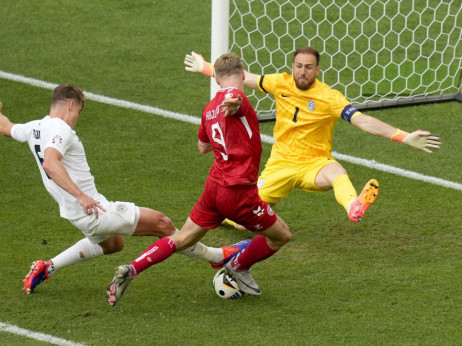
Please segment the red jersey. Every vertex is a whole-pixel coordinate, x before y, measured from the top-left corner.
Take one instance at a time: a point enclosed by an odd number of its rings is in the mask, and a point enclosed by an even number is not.
[[[257,116],[248,99],[243,92],[236,88],[226,88],[218,91],[216,95],[204,109],[202,115],[202,119],[198,134],[199,142],[203,144],[208,144],[212,146],[214,157],[214,162],[209,174],[209,178],[221,185],[226,186],[254,183],[257,181],[262,150],[261,143],[258,120]],[[225,117],[223,112],[219,108],[225,98],[236,98],[240,94],[242,98],[242,103],[236,113]]]

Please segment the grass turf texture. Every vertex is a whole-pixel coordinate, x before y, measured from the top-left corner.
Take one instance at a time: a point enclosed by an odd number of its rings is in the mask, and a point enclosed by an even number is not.
[[[120,303],[113,309],[106,303],[104,293],[117,265],[130,262],[155,239],[128,237],[124,251],[63,269],[29,297],[21,291],[22,281],[33,259],[49,259],[81,238],[81,233],[58,215],[57,206],[43,188],[33,156],[25,145],[0,137],[0,222],[2,275],[0,321],[89,345],[166,344],[204,345],[209,344],[364,344],[456,344],[461,338],[461,217],[458,203],[461,192],[350,164],[344,163],[357,190],[371,177],[378,179],[381,187],[379,198],[362,223],[352,224],[335,200],[332,191],[320,195],[295,192],[274,209],[290,226],[295,238],[278,255],[255,266],[254,277],[263,289],[262,296],[225,301],[216,297],[211,284],[214,273],[206,263],[176,255],[144,273],[133,282]],[[57,83],[72,82],[91,92],[198,116],[209,97],[208,78],[183,72],[183,55],[193,49],[209,56],[209,5],[185,0],[179,9],[175,2],[134,1],[129,4],[107,2],[47,2],[7,1],[2,5],[2,56],[0,70]],[[163,211],[180,227],[200,194],[211,163],[211,155],[201,156],[196,149],[197,126],[142,113],[88,101],[76,129],[84,145],[99,191],[111,200],[127,200]],[[367,135],[340,120],[336,128],[333,150],[462,183],[459,146],[461,138],[456,125],[460,120],[462,105],[455,103],[371,112],[374,116],[406,130],[427,129],[442,136],[444,145],[438,154],[428,155],[398,143]],[[0,99],[4,104],[3,112],[15,122],[23,122],[47,115],[51,91],[0,79]],[[250,236],[230,228],[209,231],[203,242],[218,247]],[[39,344],[22,337],[0,332],[0,344]],[[262,133],[271,134],[272,122],[261,125]],[[270,146],[264,143],[262,166],[269,155]]]

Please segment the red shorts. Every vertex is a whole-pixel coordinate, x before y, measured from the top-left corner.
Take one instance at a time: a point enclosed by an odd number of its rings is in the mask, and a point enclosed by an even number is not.
[[[213,229],[221,225],[224,219],[227,218],[245,227],[251,231],[263,231],[272,226],[277,221],[277,216],[267,202],[262,201],[258,194],[258,189],[256,185],[239,185],[227,187],[221,185],[208,178],[205,184],[203,193],[200,197],[190,213],[191,220],[198,225],[206,229]]]

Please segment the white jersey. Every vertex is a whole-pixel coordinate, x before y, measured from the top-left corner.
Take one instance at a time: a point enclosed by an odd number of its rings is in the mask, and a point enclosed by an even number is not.
[[[47,116],[42,119],[29,122],[25,124],[17,124],[12,127],[11,134],[14,139],[21,142],[28,142],[30,149],[34,155],[42,177],[42,180],[46,189],[59,205],[61,217],[71,220],[74,220],[86,215],[83,209],[76,198],[61,188],[52,180],[47,175],[42,166],[44,154],[45,150],[51,147],[59,151],[63,157],[61,161],[74,183],[87,195],[100,202],[107,202],[104,196],[98,193],[94,182],[94,178],[91,174],[83,146],[75,132],[66,122],[59,118],[53,118]]]

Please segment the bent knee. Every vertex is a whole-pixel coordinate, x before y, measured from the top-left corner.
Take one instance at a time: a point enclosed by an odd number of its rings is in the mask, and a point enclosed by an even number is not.
[[[292,238],[292,234],[289,229],[287,225],[281,233],[280,241],[284,244],[288,243]]]
[[[152,209],[146,208],[140,208],[141,214],[134,235],[139,236],[149,236],[149,235],[161,237],[165,237],[173,235],[176,229],[173,223],[170,218],[165,215],[161,212]]]
[[[292,234],[289,229],[287,225],[284,224],[284,227],[280,228],[277,233],[267,237],[268,244],[272,249],[276,250],[283,246],[287,243],[292,239]]]
[[[174,234],[176,229],[176,228],[173,223],[169,217],[161,213],[161,215],[159,217],[159,224],[158,222],[159,229],[163,234],[163,236],[169,236]]]
[[[285,243],[289,242],[292,238],[292,234],[287,224],[281,219],[278,219],[282,222],[281,223],[278,240],[279,240],[285,244]]]
[[[119,252],[123,250],[125,244],[125,240],[123,236],[119,235],[114,235],[100,244],[103,250],[103,253],[107,255],[107,254],[111,254]]]

